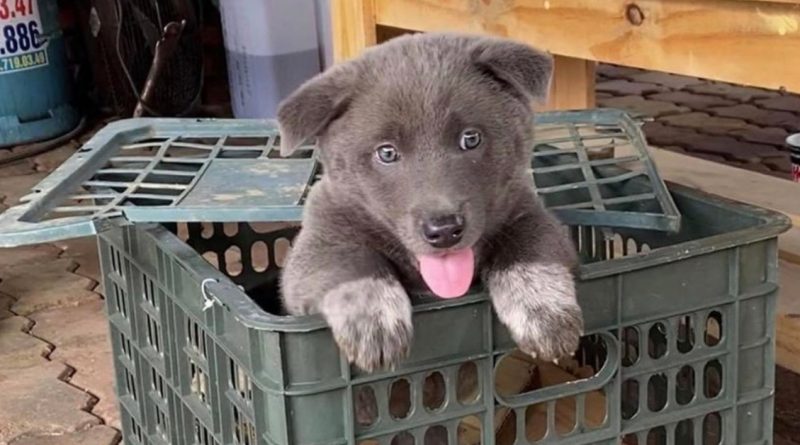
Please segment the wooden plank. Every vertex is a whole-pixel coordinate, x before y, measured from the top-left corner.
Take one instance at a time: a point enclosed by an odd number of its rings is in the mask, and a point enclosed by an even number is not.
[[[774,89],[783,88],[800,93],[800,76],[795,65],[786,62],[800,54],[800,5],[789,2],[764,2],[725,0],[640,0],[635,3],[643,17],[638,25],[631,23],[626,10],[632,3],[628,0],[483,0],[374,0],[376,23],[401,28],[424,31],[456,31],[499,35],[521,40],[563,56],[613,63]]]
[[[334,60],[340,62],[358,56],[365,48],[376,44],[376,26],[373,0],[333,0],[331,4],[331,11],[333,42]]]
[[[546,110],[563,110],[593,108],[595,104],[595,62],[563,56],[554,56],[554,72]]]

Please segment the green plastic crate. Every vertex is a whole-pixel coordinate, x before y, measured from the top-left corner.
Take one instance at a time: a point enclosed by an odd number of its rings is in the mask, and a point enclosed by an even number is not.
[[[774,377],[774,322],[777,287],[777,236],[790,225],[784,216],[670,184],[669,199],[608,204],[613,211],[625,213],[625,227],[572,226],[581,255],[579,300],[584,310],[587,332],[575,359],[586,378],[510,395],[496,380],[517,354],[505,328],[496,320],[486,295],[479,293],[448,301],[415,296],[415,336],[410,357],[396,371],[365,374],[351,368],[341,356],[321,317],[280,317],[276,285],[284,252],[297,230],[289,224],[277,225],[273,216],[289,216],[303,201],[300,192],[294,206],[282,206],[274,213],[219,208],[186,198],[158,207],[134,191],[127,198],[140,207],[81,204],[67,210],[88,212],[88,217],[53,218],[52,214],[68,191],[59,181],[95,181],[108,161],[98,156],[100,145],[117,146],[154,137],[154,132],[136,128],[126,133],[118,128],[87,143],[87,149],[35,189],[22,208],[13,210],[0,240],[6,244],[98,232],[124,438],[127,444],[363,445],[560,443],[569,444],[772,444]],[[192,137],[232,134],[258,135],[252,124],[200,123]],[[149,121],[171,136],[154,143],[162,155],[187,127],[187,121]],[[651,185],[641,176],[614,185],[624,195],[643,197]],[[619,173],[607,161],[592,167],[600,180],[566,179],[609,188],[603,178]],[[532,171],[553,171],[545,156],[534,156]],[[259,153],[268,158],[275,141],[270,139]],[[184,142],[183,148],[197,149],[207,142]],[[213,143],[214,153],[225,153],[224,143]],[[132,174],[117,167],[101,174]],[[94,200],[108,191],[88,190]],[[219,216],[218,223],[202,222],[209,215]],[[354,412],[356,399],[368,414]],[[211,171],[214,163],[203,161],[202,171]],[[555,193],[554,183],[536,184]],[[239,145],[228,155],[249,151]],[[318,174],[301,164],[305,176]],[[573,417],[564,420],[562,407]]]
[[[248,224],[190,224],[184,231],[185,242],[163,226],[133,226],[101,234],[100,243],[125,437],[129,444],[353,444],[362,443],[399,444],[424,443],[428,430],[444,426],[451,443],[458,444],[458,425],[466,418],[478,418],[483,430],[482,444],[494,444],[494,413],[498,406],[510,406],[521,420],[528,406],[542,404],[552,417],[558,401],[574,395],[583,404],[585,394],[601,389],[605,394],[607,419],[593,430],[580,421],[574,432],[561,436],[551,430],[539,443],[619,443],[622,436],[630,436],[625,443],[771,443],[774,382],[774,317],[777,288],[777,234],[786,228],[787,220],[772,213],[726,201],[673,185],[671,191],[685,220],[682,231],[670,236],[642,231],[618,231],[609,242],[593,227],[575,228],[586,264],[582,265],[578,297],[585,312],[588,337],[583,348],[589,363],[606,354],[605,365],[587,380],[505,398],[495,395],[493,371],[498,361],[514,347],[505,330],[494,318],[488,298],[480,294],[453,301],[420,302],[414,311],[415,337],[411,356],[398,371],[366,375],[353,371],[339,355],[332,337],[321,319],[272,316],[254,302],[277,298],[274,286],[279,270],[274,247],[292,238],[292,227],[259,234]],[[261,241],[270,249],[269,268],[257,273],[244,253],[241,267],[225,263],[225,252],[235,246],[245,253]],[[359,425],[354,418],[354,393],[372,387],[380,419],[372,426]],[[425,378],[439,372],[448,386],[444,407],[431,411],[423,407],[422,390]],[[395,420],[389,412],[388,395],[393,383],[409,384],[413,408],[407,418]],[[478,397],[470,403],[461,403],[456,392],[459,369],[466,364],[478,367]],[[222,268],[239,274],[230,280],[200,255],[215,252]],[[203,281],[210,297],[218,302],[204,311]],[[705,326],[720,326],[722,337],[713,341]],[[527,443],[520,429],[517,443]]]

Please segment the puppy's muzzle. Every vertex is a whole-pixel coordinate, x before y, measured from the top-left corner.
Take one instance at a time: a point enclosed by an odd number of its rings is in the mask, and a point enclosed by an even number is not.
[[[464,234],[465,224],[465,220],[463,216],[459,214],[449,214],[425,218],[421,225],[422,238],[431,246],[437,248],[447,248],[452,247],[460,242]]]

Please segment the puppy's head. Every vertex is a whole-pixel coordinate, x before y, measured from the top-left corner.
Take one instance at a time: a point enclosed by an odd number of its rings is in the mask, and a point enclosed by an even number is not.
[[[281,153],[288,154],[301,144],[317,137],[326,176],[337,192],[354,198],[376,219],[392,230],[405,247],[420,259],[423,270],[426,259],[451,257],[469,263],[472,247],[485,235],[498,227],[507,214],[509,186],[526,177],[531,129],[531,102],[546,98],[552,71],[552,57],[525,45],[502,39],[446,34],[421,34],[398,38],[369,50],[357,59],[340,64],[304,84],[280,105],[278,116],[282,134]],[[432,266],[446,269],[451,266],[440,261]]]

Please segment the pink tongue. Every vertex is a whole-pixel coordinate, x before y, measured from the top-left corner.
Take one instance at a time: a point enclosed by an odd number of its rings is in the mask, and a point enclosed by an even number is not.
[[[472,249],[464,249],[442,255],[424,255],[419,257],[420,271],[425,282],[433,293],[442,298],[454,298],[462,296],[468,291],[473,280],[474,268],[474,254]]]

